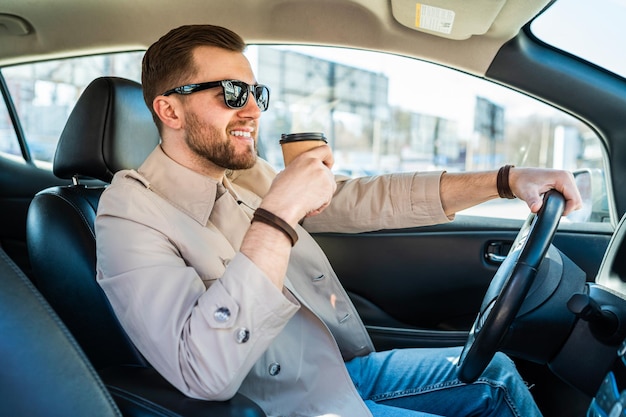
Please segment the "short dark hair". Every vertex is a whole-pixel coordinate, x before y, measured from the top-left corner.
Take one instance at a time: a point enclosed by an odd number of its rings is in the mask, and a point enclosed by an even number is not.
[[[195,72],[192,55],[195,48],[202,46],[213,46],[236,52],[243,52],[246,47],[244,40],[236,33],[226,28],[212,25],[186,25],[171,30],[148,48],[143,58],[142,67],[142,81],[144,100],[151,112],[157,127],[161,129],[161,122],[152,107],[152,101],[160,94],[169,89],[188,83],[189,79]]]

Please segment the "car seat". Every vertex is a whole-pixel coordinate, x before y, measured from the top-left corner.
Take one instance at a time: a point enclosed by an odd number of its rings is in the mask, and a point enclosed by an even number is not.
[[[141,85],[136,82],[116,77],[101,77],[91,82],[80,97],[69,117],[58,144],[53,164],[53,174],[64,179],[72,179],[72,185],[51,187],[36,194],[29,208],[27,219],[27,241],[34,283],[70,330],[119,403],[134,409],[136,399],[151,397],[171,408],[182,406],[189,410],[193,409],[192,401],[163,380],[148,364],[132,343],[116,318],[106,297],[96,281],[96,250],[94,224],[100,196],[118,170],[138,167],[160,141],[157,129],[143,100]],[[204,406],[205,415],[226,416],[236,415],[257,416],[266,415],[252,401],[238,394],[233,400],[224,403],[200,401]]]
[[[97,370],[111,365],[124,364],[146,365],[145,361],[127,337],[113,313],[107,299],[95,279],[96,252],[94,224],[99,198],[117,170],[138,167],[142,161],[159,142],[159,134],[143,101],[140,84],[123,78],[105,77],[95,80],[86,88],[69,117],[58,143],[53,164],[53,173],[60,178],[73,180],[71,185],[48,188],[36,194],[29,208],[27,219],[27,243],[34,282],[76,338]]]
[[[0,389],[0,415],[16,417],[25,416],[33,417],[44,416],[94,416],[105,417],[121,415],[111,396],[71,334],[31,282],[0,247],[0,349],[1,354]]]

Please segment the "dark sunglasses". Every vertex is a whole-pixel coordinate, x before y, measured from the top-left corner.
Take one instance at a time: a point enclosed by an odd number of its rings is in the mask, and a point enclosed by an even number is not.
[[[222,86],[225,104],[230,108],[239,109],[245,106],[252,91],[258,107],[262,111],[266,111],[269,106],[269,100],[270,92],[269,87],[260,84],[254,85],[250,85],[242,81],[236,80],[224,80],[218,81],[190,84],[174,88],[167,91],[161,95],[166,96],[176,93],[176,94],[187,95],[196,92]]]

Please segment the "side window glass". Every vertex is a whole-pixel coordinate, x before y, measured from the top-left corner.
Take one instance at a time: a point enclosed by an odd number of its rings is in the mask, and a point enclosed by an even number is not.
[[[565,169],[576,173],[579,187],[586,197],[586,208],[565,221],[578,222],[595,222],[610,221],[604,175],[604,149],[596,134],[577,119],[530,97],[470,75],[425,62],[386,54],[331,48],[296,46],[249,46],[247,54],[254,66],[258,81],[271,87],[270,109],[261,117],[259,153],[279,170],[283,168],[282,156],[278,141],[282,133],[312,131],[324,131],[334,152],[336,173],[355,177],[405,171],[445,170],[452,172],[496,169],[505,164]],[[528,215],[528,207],[522,201],[496,199],[459,214],[522,219]]]
[[[23,129],[33,160],[41,165],[49,164],[53,159],[57,142],[69,115],[84,88],[95,78],[106,75],[119,76],[139,81],[141,72],[141,60],[144,52],[130,52],[56,60],[6,67],[1,70],[5,79]]]

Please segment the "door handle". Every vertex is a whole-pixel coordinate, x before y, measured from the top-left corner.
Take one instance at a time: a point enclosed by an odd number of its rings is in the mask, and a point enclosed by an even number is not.
[[[490,263],[498,264],[503,262],[506,258],[506,256],[493,254],[494,253],[487,253],[486,256],[488,261],[492,262]]]
[[[492,241],[487,243],[485,250],[484,256],[488,263],[499,265],[505,260],[507,255],[510,250],[512,245],[512,241]]]

